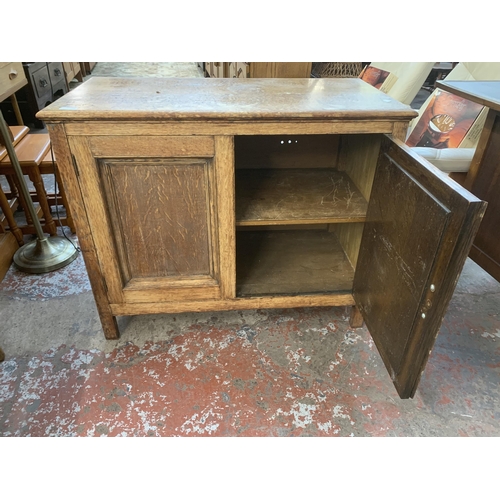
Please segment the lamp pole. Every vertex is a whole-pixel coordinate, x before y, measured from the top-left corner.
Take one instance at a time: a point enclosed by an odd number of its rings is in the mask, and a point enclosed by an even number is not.
[[[37,235],[37,239],[26,244],[19,248],[14,255],[14,264],[23,272],[38,274],[53,271],[63,267],[71,262],[78,256],[78,252],[74,245],[66,239],[58,236],[47,237],[44,233],[36,212],[33,202],[14,148],[11,142],[8,127],[0,110],[0,131],[4,140],[5,146],[16,175],[18,179],[21,193],[25,200]]]

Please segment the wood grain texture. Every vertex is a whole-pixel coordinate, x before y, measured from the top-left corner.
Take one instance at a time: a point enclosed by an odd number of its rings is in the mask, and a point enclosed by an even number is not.
[[[329,230],[335,233],[347,257],[353,268],[356,268],[358,259],[362,236],[364,228],[364,223],[360,222],[361,223],[352,223],[332,224]]]
[[[21,167],[29,167],[38,166],[46,155],[50,148],[50,141],[49,134],[28,134],[19,141],[15,147],[15,151]],[[4,168],[10,166],[11,162],[9,157],[7,154],[0,162],[0,167]]]
[[[316,119],[298,119],[287,121],[277,121],[255,122],[246,120],[238,121],[193,121],[187,120],[157,123],[149,121],[141,121],[141,126],[129,121],[115,122],[103,119],[98,121],[69,122],[65,125],[68,135],[101,136],[105,135],[122,136],[164,136],[168,135],[181,136],[186,135],[190,136],[207,135],[221,136],[256,135],[270,134],[275,135],[299,135],[303,136],[321,134],[367,134],[392,133],[394,128],[394,120],[385,118],[364,120],[360,118],[351,120],[339,118],[326,120]]]
[[[464,186],[466,189],[471,190],[480,170],[484,154],[489,144],[492,130],[498,115],[497,111],[489,110],[486,118],[485,123],[476,147],[473,158],[464,182],[459,184]]]
[[[58,159],[58,167],[65,190],[71,202],[71,209],[79,238],[79,242],[99,314],[105,337],[109,339],[115,339],[119,337],[119,332],[116,320],[110,308],[106,285],[98,256],[95,247],[94,236],[87,215],[80,186],[78,180],[77,172],[74,167],[70,147],[64,130],[64,126],[60,124],[48,124],[48,129],[55,153]]]
[[[439,178],[429,163],[417,157],[399,141],[386,138],[381,153],[368,211],[354,283],[354,297],[401,398],[412,397],[439,328],[484,209],[485,204],[446,177]]]
[[[125,140],[121,137],[111,136],[91,137],[89,141],[92,152],[95,157],[132,157],[136,158],[141,157],[184,157],[195,156],[210,157],[214,156],[214,138],[209,136],[203,137],[147,137],[130,135]]]
[[[487,202],[488,206],[470,252],[470,257],[485,270],[500,282],[500,241],[499,237],[500,217],[500,164],[499,160],[500,148],[500,85],[498,81],[475,81],[465,82],[448,81],[439,83],[439,87],[447,91],[488,107],[485,123],[480,137],[468,172],[465,179],[461,184],[481,199]]]
[[[158,78],[91,78],[38,113],[36,118],[46,121],[66,119],[75,120],[109,119],[120,120],[261,120],[339,119],[363,119],[410,120],[418,114],[408,106],[402,104],[359,79],[259,78],[242,79]]]
[[[365,135],[356,134],[341,136],[341,140],[339,156],[339,164],[338,168],[346,173],[367,201],[370,199],[373,181],[377,165],[377,160],[380,150],[381,136],[378,134],[371,134]],[[362,223],[356,223],[352,224],[342,224],[334,226],[334,230],[352,266],[356,267],[364,227]]]
[[[376,168],[377,164],[377,160],[380,148],[381,136],[378,134],[369,134],[367,135],[355,134],[353,135],[342,135],[339,156],[339,169],[346,172],[367,201],[369,200]]]
[[[244,298],[221,300],[188,301],[178,302],[110,304],[111,309],[114,315],[125,315],[191,312],[241,310],[275,308],[316,307],[328,307],[351,306],[355,303],[351,293],[334,293],[330,294],[322,294],[291,296],[275,296]]]
[[[235,190],[234,157],[234,141],[233,137],[224,136],[215,138],[215,147],[216,151],[215,162],[215,178],[217,205],[217,236],[214,245],[218,244],[220,259],[220,268],[219,272],[222,298],[229,299],[236,297],[236,244],[235,221]]]
[[[379,202],[370,204],[361,250],[356,271],[355,298],[360,301],[360,308],[367,322],[368,327],[378,347],[380,343],[394,373],[398,373],[403,359],[404,350],[412,331],[412,326],[419,311],[424,287],[430,273],[442,235],[447,224],[450,211],[405,172],[404,167],[395,164],[384,155],[379,162],[376,182],[373,188],[372,197]],[[387,191],[392,189],[392,196],[386,196]],[[378,336],[385,335],[380,340]]]
[[[9,128],[12,133],[12,143],[15,147],[29,132],[29,128],[25,126],[10,126]],[[2,145],[3,141],[3,137],[0,141],[0,160],[7,156],[7,151],[4,145]]]
[[[350,292],[352,288],[353,270],[334,234],[327,231],[284,231],[276,232],[258,231],[248,232],[237,232],[236,265],[237,279],[236,284],[237,296],[284,295],[292,295],[312,293],[339,292]]]
[[[351,328],[360,328],[363,326],[364,320],[361,312],[357,306],[352,306],[351,309],[350,315],[349,324]]]
[[[78,173],[78,181],[81,191],[87,219],[92,231],[96,254],[100,263],[107,290],[108,299],[113,302],[123,302],[123,296],[122,290],[128,277],[122,275],[118,266],[119,256],[116,249],[115,240],[109,220],[108,207],[102,192],[102,181],[97,163],[91,151],[88,139],[84,137],[68,137],[71,151],[74,156],[74,168]],[[61,160],[58,150],[54,148],[59,164]]]
[[[314,223],[356,222],[365,221],[367,202],[345,173],[332,169],[241,169],[236,171],[236,226],[255,225]]]
[[[185,301],[198,300],[216,300],[221,299],[221,291],[218,282],[213,279],[207,278],[204,280],[193,280],[193,283],[186,282],[186,286],[179,286],[180,281],[170,282],[164,279],[150,280],[148,284],[151,286],[146,286],[142,280],[133,279],[125,287],[123,293],[125,304],[160,302],[174,302],[181,303]]]
[[[127,162],[119,161],[103,161],[99,168],[106,201],[116,242],[121,249],[120,263],[125,281],[136,278],[196,275],[213,275],[212,258],[210,246],[211,217],[209,211],[208,165],[207,161],[175,160],[137,162],[133,160]]]
[[[10,267],[12,263],[15,252],[19,249],[19,245],[14,236],[11,232],[0,232],[0,281],[2,281]]]
[[[392,133],[392,137],[401,141],[405,143],[407,135],[408,127],[408,123],[406,122],[395,122],[394,124],[394,128]]]
[[[481,199],[486,201],[488,205],[474,242],[471,252],[471,257],[496,279],[500,282],[500,113],[490,110],[490,114],[496,114],[490,127],[484,129],[483,133],[488,135],[487,143],[483,149],[479,151],[479,164],[475,174],[473,182],[470,188],[471,192]],[[492,121],[488,118],[488,125]]]
[[[251,62],[249,65],[249,74],[250,78],[310,78],[312,63],[310,62]]]

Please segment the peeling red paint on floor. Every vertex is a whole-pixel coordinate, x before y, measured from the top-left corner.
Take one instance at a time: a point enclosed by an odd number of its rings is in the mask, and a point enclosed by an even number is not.
[[[266,311],[265,321],[239,328],[225,327],[219,318],[208,324],[195,324],[169,341],[147,342],[141,347],[129,342],[108,353],[97,350],[85,350],[63,345],[36,356],[5,361],[0,370],[1,435],[6,436],[381,436],[400,435],[411,428],[409,408],[413,412],[430,407],[418,394],[414,401],[400,401],[366,329],[352,330],[347,327],[347,311],[343,308]],[[438,351],[431,363],[424,386],[432,384],[439,397],[432,405],[436,415],[446,407],[454,408],[460,398],[453,390],[474,377],[475,370]],[[455,434],[468,433],[469,425]],[[470,419],[465,412],[455,414]],[[436,424],[446,426],[439,417]],[[491,413],[491,429],[495,417]]]
[[[29,354],[11,356],[6,345],[7,360],[0,364],[0,436],[380,436],[479,436],[500,435],[500,344],[499,287],[496,282],[480,280],[467,284],[472,293],[455,293],[414,400],[400,400],[367,329],[349,329],[347,308],[318,308],[175,314],[132,318],[123,324],[121,341],[104,341],[81,258],[65,269],[63,276],[32,277],[11,269],[0,290],[0,321],[11,333],[11,343],[27,335],[24,348]],[[39,342],[45,349],[32,348]]]
[[[313,326],[318,322],[318,310],[297,310],[294,317],[277,314],[274,328],[247,327],[237,330],[198,326],[169,342],[147,343],[141,348],[135,345],[126,345],[108,354],[94,351],[80,351],[63,346],[29,360],[24,368],[12,361],[5,365],[3,384],[9,388],[2,392],[3,405],[11,405],[3,430],[3,435],[107,435],[111,436],[154,435],[209,435],[213,436],[236,435],[252,436],[349,435],[354,433],[354,418],[372,418],[364,402],[367,398],[354,396],[339,388],[341,383],[359,392],[380,384],[374,384],[361,360],[351,359],[354,345],[362,343],[368,357],[373,354],[373,344],[370,339],[365,343],[357,333],[349,331],[332,343],[338,329],[334,322],[325,320],[325,327],[319,329]],[[389,422],[385,422],[377,432],[390,429]],[[384,413],[386,409],[377,406],[373,413]],[[15,422],[22,423],[16,430],[8,428]],[[387,379],[385,390],[392,390]],[[305,334],[307,343],[300,340]]]

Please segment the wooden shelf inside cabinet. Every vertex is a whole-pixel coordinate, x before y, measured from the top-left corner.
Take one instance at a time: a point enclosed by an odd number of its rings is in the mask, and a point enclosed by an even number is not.
[[[354,271],[334,233],[323,230],[279,230],[277,231],[238,231],[237,236],[236,263],[236,296],[241,297],[271,295],[288,295],[351,292],[354,275]]]
[[[364,222],[366,217],[367,202],[346,173],[329,168],[321,169],[305,168],[307,169],[237,169],[236,174],[236,226],[247,226],[295,224],[305,223],[310,224],[352,222]]]

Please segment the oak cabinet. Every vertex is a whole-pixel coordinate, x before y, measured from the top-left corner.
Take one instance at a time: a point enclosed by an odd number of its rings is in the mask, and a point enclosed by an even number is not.
[[[106,338],[117,338],[116,315],[280,307],[353,306],[353,324],[365,321],[401,398],[413,396],[486,205],[412,152],[400,140],[415,112],[358,79],[205,80],[201,79],[98,79],[90,80],[38,114],[47,123],[74,216],[80,241]]]

